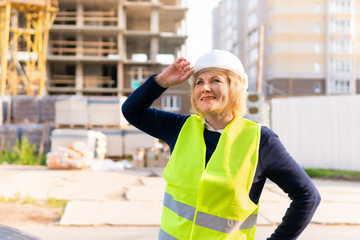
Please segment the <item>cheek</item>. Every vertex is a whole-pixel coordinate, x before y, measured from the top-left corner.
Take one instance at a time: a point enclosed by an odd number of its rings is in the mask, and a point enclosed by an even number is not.
[[[226,101],[230,101],[231,96],[230,98],[230,96],[231,92],[230,94],[230,89],[226,89],[224,92],[224,97]]]
[[[221,87],[217,88],[217,93],[223,97],[224,98],[228,98],[228,97],[230,93],[229,88],[227,87]]]
[[[193,91],[193,94],[195,101],[198,97],[199,99],[199,97],[201,93],[202,92],[198,89],[200,88],[195,87]]]

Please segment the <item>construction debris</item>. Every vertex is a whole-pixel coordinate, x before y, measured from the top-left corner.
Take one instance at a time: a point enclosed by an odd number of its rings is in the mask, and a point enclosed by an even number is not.
[[[57,147],[55,151],[49,152],[46,156],[46,162],[48,167],[52,169],[82,169],[90,165],[92,158],[92,152],[90,152],[88,147],[85,142],[78,141],[74,142],[66,147]]]
[[[91,159],[97,158],[99,159],[103,159],[105,158],[107,142],[106,141],[106,136],[102,133],[98,131],[89,130],[81,129],[56,129],[52,132],[51,139],[51,149],[56,152],[59,148],[71,145],[74,142],[82,142],[86,145],[89,150]]]

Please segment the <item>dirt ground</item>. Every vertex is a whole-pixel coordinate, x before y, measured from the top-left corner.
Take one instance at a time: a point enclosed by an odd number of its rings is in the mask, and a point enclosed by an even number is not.
[[[59,220],[63,210],[63,208],[59,207],[51,208],[49,207],[39,206],[35,204],[25,204],[4,202],[0,202],[0,223],[9,226],[13,227],[36,226],[42,226],[55,225]]]

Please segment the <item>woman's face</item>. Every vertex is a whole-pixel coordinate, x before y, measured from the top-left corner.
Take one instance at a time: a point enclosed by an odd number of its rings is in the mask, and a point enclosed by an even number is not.
[[[207,72],[200,73],[195,80],[193,95],[195,104],[198,110],[205,115],[218,114],[232,114],[230,103],[230,83],[228,78],[224,72],[218,71],[205,71]]]

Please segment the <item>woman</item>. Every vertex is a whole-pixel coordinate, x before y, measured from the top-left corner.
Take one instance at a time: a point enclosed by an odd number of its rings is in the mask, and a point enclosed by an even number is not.
[[[260,195],[267,178],[276,183],[291,198],[292,202],[281,223],[268,239],[296,239],[309,223],[320,201],[320,195],[308,176],[286,151],[275,133],[268,128],[252,122],[243,118],[246,112],[247,76],[240,60],[230,52],[219,50],[213,50],[201,56],[192,69],[186,59],[180,58],[158,75],[151,76],[144,84],[131,94],[123,106],[123,114],[131,124],[168,144],[172,152],[171,157],[164,171],[166,186],[159,239],[178,239],[182,240],[193,239],[254,239]],[[191,86],[191,104],[197,114],[184,115],[161,111],[149,107],[168,87],[180,84],[188,80]]]

